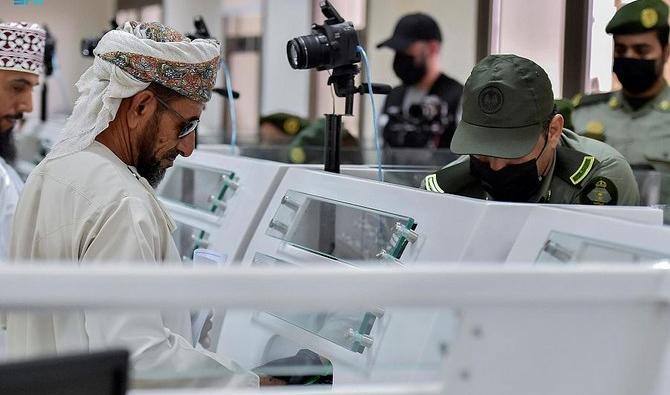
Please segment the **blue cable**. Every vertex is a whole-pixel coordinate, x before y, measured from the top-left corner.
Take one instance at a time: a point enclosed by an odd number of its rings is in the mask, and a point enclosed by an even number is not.
[[[357,50],[362,56],[365,67],[365,71],[371,104],[372,110],[373,125],[378,169],[377,173],[379,181],[383,182],[384,178],[382,170],[382,157],[380,137],[379,134],[378,119],[375,101],[373,91],[371,73],[368,59],[365,51],[362,46],[357,46]]]
[[[225,61],[221,60],[221,64],[223,68],[227,92],[229,108],[231,120],[231,140],[230,144],[233,152],[234,154],[236,150],[237,140],[237,119],[236,114],[235,99],[233,98],[232,85],[230,73]]]

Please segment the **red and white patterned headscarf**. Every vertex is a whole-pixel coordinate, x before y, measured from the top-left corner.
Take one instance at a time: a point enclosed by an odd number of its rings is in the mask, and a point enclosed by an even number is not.
[[[105,34],[94,50],[95,59],[93,64],[82,76],[76,85],[80,95],[59,139],[55,144],[46,159],[52,159],[83,150],[91,144],[97,135],[107,128],[109,124],[115,117],[122,99],[133,96],[148,87],[151,82],[163,85],[194,101],[205,103],[211,98],[211,92],[216,80],[219,65],[220,45],[216,40],[208,39],[191,40],[173,29],[157,23],[142,23],[133,21]]]
[[[6,70],[26,72],[40,75],[44,59],[44,55],[46,36],[46,32],[39,25],[25,22],[10,22],[6,23],[0,23],[0,70]]]

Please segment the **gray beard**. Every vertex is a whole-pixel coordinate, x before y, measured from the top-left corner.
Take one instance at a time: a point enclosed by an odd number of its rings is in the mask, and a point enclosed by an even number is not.
[[[140,176],[146,179],[149,184],[155,189],[156,189],[164,177],[167,170],[160,167],[160,162],[153,160],[149,161],[145,162],[140,162],[136,168]]]
[[[158,113],[156,113],[148,126],[143,132],[143,138],[139,149],[140,151],[138,161],[135,166],[139,175],[146,179],[149,184],[155,189],[156,189],[164,177],[166,170],[160,167],[160,159],[153,157],[153,146],[157,132],[158,118]]]

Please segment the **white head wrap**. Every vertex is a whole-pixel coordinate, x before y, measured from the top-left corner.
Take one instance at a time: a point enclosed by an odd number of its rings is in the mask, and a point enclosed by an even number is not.
[[[40,75],[44,59],[44,55],[46,36],[46,32],[37,24],[25,22],[10,22],[6,23],[0,23],[0,70],[6,70],[26,72]]]
[[[156,23],[126,22],[123,26],[104,35],[94,50],[95,59],[93,65],[87,69],[76,84],[80,95],[75,104],[73,112],[67,121],[61,134],[46,159],[53,159],[83,150],[91,144],[97,135],[107,128],[109,124],[115,117],[122,99],[130,97],[147,88],[152,81],[174,90],[186,97],[201,102],[207,102],[211,96],[211,90],[215,82],[219,63],[220,45],[214,40],[197,39],[192,41],[170,28]]]

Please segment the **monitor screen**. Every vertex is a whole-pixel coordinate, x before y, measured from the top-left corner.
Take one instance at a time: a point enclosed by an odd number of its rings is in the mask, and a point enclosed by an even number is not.
[[[128,359],[129,355],[127,351],[106,351],[102,352],[31,360],[0,365],[0,394],[5,395],[121,395],[126,394],[128,375]]]

